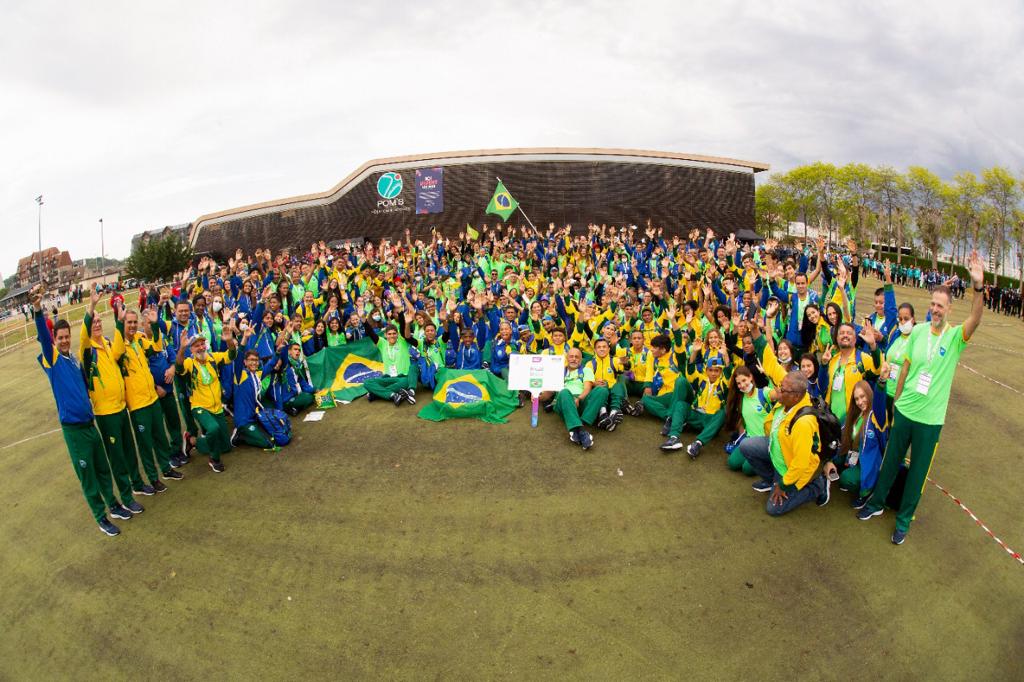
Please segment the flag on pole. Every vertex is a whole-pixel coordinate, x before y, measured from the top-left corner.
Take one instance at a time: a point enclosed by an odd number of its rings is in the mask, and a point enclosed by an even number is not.
[[[489,423],[505,423],[508,417],[517,407],[518,402],[516,393],[509,390],[504,381],[488,370],[467,370],[439,369],[436,376],[436,387],[432,402],[421,409],[418,416],[423,419],[434,421],[442,421],[454,418],[476,418]]]
[[[470,240],[474,240],[478,239],[479,235],[478,231],[474,229],[471,225],[467,223],[466,233]]]
[[[485,212],[501,216],[502,220],[507,221],[509,217],[517,208],[519,204],[511,195],[504,185],[500,180]]]

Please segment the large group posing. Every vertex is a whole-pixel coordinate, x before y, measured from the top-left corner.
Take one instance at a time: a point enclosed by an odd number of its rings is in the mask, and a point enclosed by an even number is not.
[[[933,283],[927,312],[896,300],[890,263],[861,260],[854,242],[829,250],[822,240],[785,250],[772,240],[754,247],[709,231],[669,237],[655,227],[516,228],[499,226],[448,239],[440,233],[331,249],[321,241],[304,253],[238,250],[224,262],[204,257],[169,285],[141,287],[136,308],[119,296],[113,300],[113,330],[94,311],[101,297],[93,292],[74,355],[68,321],[48,322],[39,306],[45,291],[32,290],[42,365],[50,380],[69,453],[94,519],[108,536],[120,532],[112,521],[143,512],[135,496],[164,492],[198,450],[217,474],[224,471],[223,455],[238,446],[276,450],[283,442],[274,426],[317,402],[306,359],[324,349],[368,338],[378,349],[382,372],[364,383],[369,399],[415,405],[417,388],[434,389],[439,368],[485,369],[507,380],[513,354],[548,354],[564,356],[564,390],[540,395],[545,411],[559,414],[571,442],[586,450],[594,446],[594,433],[614,431],[626,417],[657,420],[666,454],[683,449],[695,460],[721,431],[727,435],[723,458],[729,468],[756,477],[752,489],[767,494],[767,513],[781,515],[809,501],[827,504],[833,482],[847,492],[862,521],[896,508],[894,544],[904,541],[938,443],[958,357],[981,320],[983,267],[976,253],[970,256],[971,310],[961,326],[948,324],[954,294],[945,283]],[[866,271],[880,275],[871,310],[857,313],[856,292]]]

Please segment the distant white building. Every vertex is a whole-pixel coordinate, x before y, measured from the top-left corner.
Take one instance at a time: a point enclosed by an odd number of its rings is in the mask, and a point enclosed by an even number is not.
[[[805,223],[798,221],[793,221],[788,224],[787,230],[787,234],[793,237],[800,238],[817,239],[819,236],[819,228],[815,225],[805,225]]]

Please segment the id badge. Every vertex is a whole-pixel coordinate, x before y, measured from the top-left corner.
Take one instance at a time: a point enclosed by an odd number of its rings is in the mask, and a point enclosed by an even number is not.
[[[388,371],[388,375],[391,377],[397,377],[398,375],[397,368],[395,367],[390,367]]]
[[[832,387],[832,391],[839,391],[843,389],[844,375],[844,371],[840,371],[834,376]]]
[[[901,370],[901,366],[897,364],[891,364],[889,372],[889,380],[897,380]]]
[[[923,372],[919,375],[916,388],[917,392],[923,395],[927,395],[932,378],[930,373]]]

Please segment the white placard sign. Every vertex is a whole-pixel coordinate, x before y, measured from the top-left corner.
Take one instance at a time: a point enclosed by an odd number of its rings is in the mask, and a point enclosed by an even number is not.
[[[564,386],[564,355],[536,355],[512,354],[510,358],[508,386],[510,390],[521,390],[535,394],[545,391],[560,391]]]

